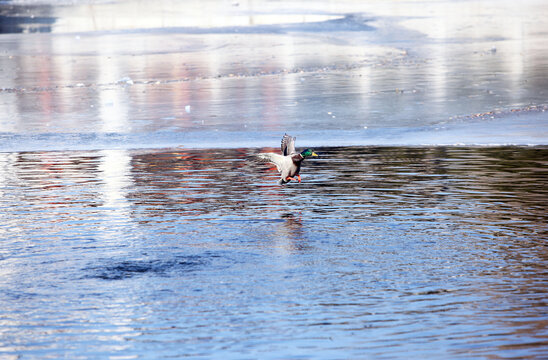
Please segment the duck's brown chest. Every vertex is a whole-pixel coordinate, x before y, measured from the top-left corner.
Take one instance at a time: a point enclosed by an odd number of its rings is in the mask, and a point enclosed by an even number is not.
[[[292,157],[293,165],[291,169],[290,170],[290,175],[288,176],[293,176],[299,174],[303,158],[299,155],[296,155]]]

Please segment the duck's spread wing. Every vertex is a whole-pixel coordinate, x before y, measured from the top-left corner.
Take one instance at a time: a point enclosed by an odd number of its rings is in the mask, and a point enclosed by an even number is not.
[[[285,134],[282,139],[281,142],[281,151],[283,156],[291,155],[296,153],[295,148],[295,140],[296,138],[291,136],[287,134]]]
[[[281,155],[273,153],[261,153],[257,154],[257,156],[261,160],[275,164],[279,172],[281,172],[283,168],[286,161],[285,157]]]

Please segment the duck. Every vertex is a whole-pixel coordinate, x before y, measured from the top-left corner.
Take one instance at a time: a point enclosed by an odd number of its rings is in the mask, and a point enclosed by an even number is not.
[[[300,169],[303,160],[309,157],[315,157],[319,156],[315,152],[308,148],[298,153],[295,148],[295,142],[296,138],[285,133],[281,141],[281,154],[273,153],[260,153],[256,156],[262,160],[276,165],[276,166],[281,178],[277,181],[280,186],[288,183],[291,181],[297,181],[301,183]]]

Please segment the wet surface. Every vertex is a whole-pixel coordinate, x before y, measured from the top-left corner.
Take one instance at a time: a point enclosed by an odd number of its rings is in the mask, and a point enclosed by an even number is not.
[[[177,7],[170,2],[123,1],[87,4],[33,5],[1,4],[2,13],[19,24],[17,30],[0,35],[0,129],[1,151],[87,149],[111,149],[114,145],[105,136],[113,137],[121,149],[176,147],[208,148],[220,141],[222,147],[267,146],[287,130],[301,138],[320,139],[320,145],[443,145],[545,144],[548,138],[546,115],[548,80],[548,48],[544,37],[548,30],[545,20],[546,4],[535,0],[522,7],[513,2],[433,2],[426,12],[418,2],[385,2],[376,5],[351,2],[297,2],[283,6],[276,2],[222,3],[207,2]],[[54,20],[43,33],[35,33],[25,20],[33,17],[38,20],[48,16]],[[526,120],[514,113],[526,113]],[[261,144],[251,142],[259,136]]]
[[[548,62],[546,1],[480,1],[240,1],[0,1],[0,343],[0,358],[214,358],[233,359],[298,358],[548,358],[547,256]],[[274,169],[253,159],[261,151],[275,151],[284,132],[297,137],[297,148],[312,147],[321,157],[304,161],[301,183],[279,187]]]
[[[225,149],[141,151],[112,150],[79,152],[5,153],[0,156],[0,231],[2,235],[0,291],[0,354],[27,357],[179,357],[210,358],[220,354],[229,358],[339,357],[414,358],[505,357],[546,358],[547,290],[547,148],[467,148],[341,147],[315,149],[321,156],[303,163],[303,183],[276,186],[277,175],[269,166],[254,161],[253,154],[270,149]]]

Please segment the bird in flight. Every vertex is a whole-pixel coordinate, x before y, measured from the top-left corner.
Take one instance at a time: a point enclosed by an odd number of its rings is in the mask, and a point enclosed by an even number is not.
[[[281,154],[271,153],[261,153],[256,156],[261,159],[267,162],[273,163],[277,168],[280,173],[281,177],[278,183],[281,185],[288,183],[292,180],[301,182],[301,176],[299,175],[302,161],[308,157],[317,157],[318,155],[313,151],[309,149],[306,149],[299,153],[295,149],[295,137],[285,134],[281,141]]]

